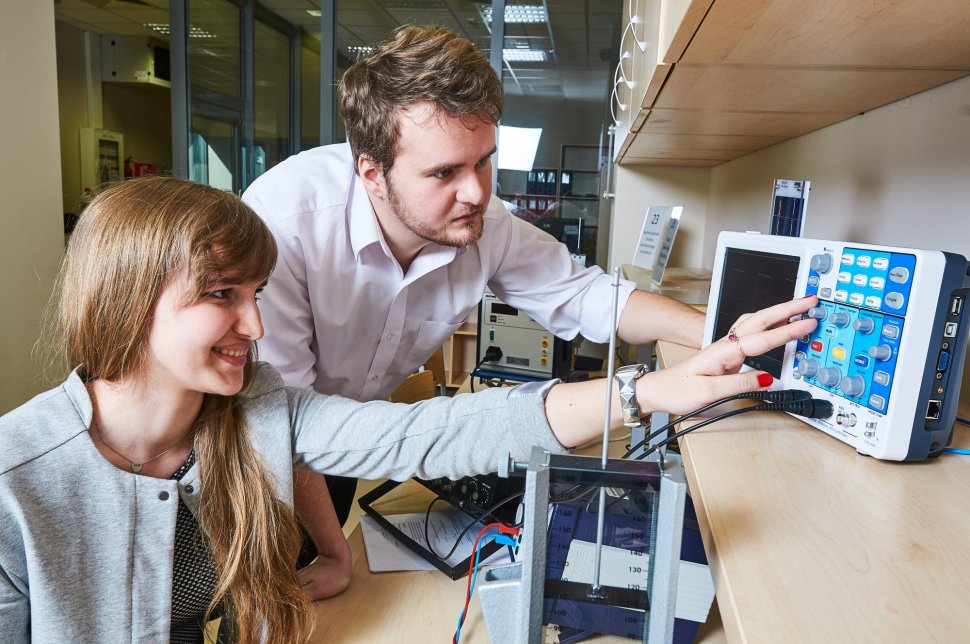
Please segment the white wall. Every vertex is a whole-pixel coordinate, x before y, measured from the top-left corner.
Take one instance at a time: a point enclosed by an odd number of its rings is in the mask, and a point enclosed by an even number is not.
[[[705,235],[704,256],[707,266],[712,262],[718,230],[766,230],[771,191],[775,178],[812,180],[804,236],[809,237],[951,251],[970,257],[970,77],[966,77],[831,126],[712,168],[708,228]]]
[[[0,413],[13,408],[44,388],[39,376],[40,369],[31,356],[31,349],[38,336],[40,318],[48,300],[63,246],[61,186],[53,3],[33,0],[6,0],[0,25],[0,85],[4,91],[0,103],[0,138],[3,142],[0,160],[0,328]]]
[[[644,166],[616,166],[614,186],[615,200],[610,238],[609,266],[613,267],[632,262],[647,209],[652,206],[681,205],[685,207],[679,230],[668,266],[697,267],[702,265],[709,207],[708,196],[711,168]]]

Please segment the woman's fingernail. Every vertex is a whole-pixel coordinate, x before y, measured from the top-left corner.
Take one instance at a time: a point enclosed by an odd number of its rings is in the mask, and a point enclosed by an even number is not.
[[[816,296],[814,295],[816,294],[810,294],[803,296],[802,300],[803,299],[805,299]]]
[[[757,378],[760,387],[764,388],[770,386],[773,382],[773,378],[771,374],[767,373],[760,373]]]

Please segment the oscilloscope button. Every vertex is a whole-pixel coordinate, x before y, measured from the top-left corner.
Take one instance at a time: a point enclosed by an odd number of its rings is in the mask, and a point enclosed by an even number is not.
[[[831,314],[829,319],[830,323],[840,328],[844,328],[848,326],[850,322],[850,318],[849,314],[843,311],[839,311]]]
[[[882,257],[877,257],[873,259],[873,268],[880,270],[884,270],[888,268],[889,262],[888,258]]]
[[[818,370],[817,378],[820,384],[829,387],[836,387],[839,383],[842,377],[841,371],[836,367],[826,367]]]
[[[888,361],[892,356],[893,351],[889,345],[883,344],[870,347],[868,351],[870,357],[880,361]]]
[[[815,271],[821,274],[826,274],[832,269],[832,259],[831,255],[824,253],[821,254],[817,254],[812,257],[810,261],[810,267]]]
[[[807,315],[809,318],[813,318],[820,321],[824,321],[828,315],[828,310],[824,307],[820,307],[812,307],[807,311]]]
[[[859,397],[864,392],[865,388],[865,380],[860,376],[856,375],[854,376],[850,376],[842,379],[839,386],[843,393],[849,396]]]
[[[902,308],[905,300],[903,294],[896,292],[887,293],[884,299],[885,304],[890,307],[897,310]]]
[[[809,358],[800,361],[796,367],[795,372],[799,377],[812,378],[817,375],[819,368],[819,362],[815,359]]]
[[[874,329],[874,321],[870,318],[857,318],[852,324],[854,330],[864,335],[871,333]]]
[[[910,277],[910,271],[906,267],[896,266],[889,273],[889,280],[896,283],[906,283]]]
[[[846,302],[848,299],[848,292],[840,289],[835,291],[834,296],[834,300],[838,302]]]
[[[890,377],[888,373],[884,371],[878,370],[873,374],[873,379],[877,384],[885,386],[888,385]]]
[[[899,326],[888,324],[883,327],[882,331],[882,335],[888,338],[893,339],[898,338],[899,334]]]

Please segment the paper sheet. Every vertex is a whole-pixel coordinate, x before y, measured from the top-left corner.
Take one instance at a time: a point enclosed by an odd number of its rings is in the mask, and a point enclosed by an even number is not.
[[[675,608],[675,617],[701,623],[705,622],[714,597],[714,587],[708,566],[680,560]],[[600,571],[600,583],[604,586],[623,588],[642,588],[646,583],[650,560],[650,556],[621,548],[603,546],[603,554]],[[574,539],[570,544],[562,580],[586,583],[592,583],[594,574],[596,543]]]
[[[370,572],[421,570],[434,570],[435,566],[399,542],[371,517],[364,515],[361,519],[361,528]],[[434,551],[442,556],[452,548],[459,534],[469,523],[476,522],[470,516],[456,510],[433,511],[429,517],[428,535]],[[419,544],[425,545],[425,512],[384,516],[388,521]],[[451,566],[456,566],[469,557],[476,537],[482,526],[480,524],[468,530],[455,552],[446,562]],[[499,564],[511,562],[508,548],[503,548],[480,563]]]

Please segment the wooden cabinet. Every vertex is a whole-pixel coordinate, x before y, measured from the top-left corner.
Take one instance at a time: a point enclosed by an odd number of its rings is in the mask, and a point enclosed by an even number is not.
[[[634,19],[626,14],[614,104],[617,120],[616,161],[626,164],[714,165],[845,119],[970,74],[970,8],[965,0],[942,0],[929,4],[916,0],[874,0],[866,3],[843,0],[819,0],[808,4],[784,0],[665,0],[637,4]]]
[[[466,321],[452,336],[444,346],[444,354],[446,379],[445,386],[450,387],[458,387],[467,379],[477,363],[478,310],[476,308]]]

